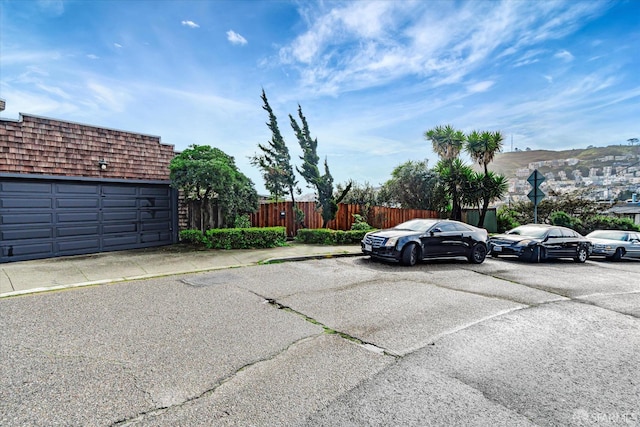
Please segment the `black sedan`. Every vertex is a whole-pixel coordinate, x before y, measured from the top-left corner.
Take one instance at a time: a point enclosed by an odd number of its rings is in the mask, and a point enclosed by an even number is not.
[[[414,266],[417,261],[428,258],[458,257],[462,256],[467,258],[470,262],[478,264],[483,262],[487,253],[487,231],[458,221],[434,219],[413,219],[391,228],[367,233],[361,243],[362,252],[375,258],[399,262],[404,265]]]
[[[584,263],[591,252],[591,242],[576,231],[564,227],[540,224],[529,224],[514,228],[504,234],[494,235],[489,238],[489,248],[492,256],[509,255],[515,255],[522,259],[538,262],[550,258],[572,258],[577,262]]]

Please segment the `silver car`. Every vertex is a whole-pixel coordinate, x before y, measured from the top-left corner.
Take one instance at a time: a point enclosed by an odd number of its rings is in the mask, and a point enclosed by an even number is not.
[[[610,260],[618,260],[625,256],[630,257],[635,257],[640,258],[640,232],[617,230],[595,230],[586,236],[592,243],[592,256],[604,256]]]

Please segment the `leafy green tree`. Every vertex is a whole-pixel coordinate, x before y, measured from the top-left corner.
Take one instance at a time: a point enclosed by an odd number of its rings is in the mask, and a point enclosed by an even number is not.
[[[400,205],[402,208],[431,210],[440,212],[444,212],[448,203],[447,198],[443,187],[439,185],[439,175],[435,172],[429,169],[427,160],[422,161],[408,161],[396,167],[392,172],[391,178],[382,185],[379,195],[379,201],[383,204],[389,206]]]
[[[351,183],[351,188],[347,195],[342,199],[342,203],[359,205],[361,215],[368,221],[371,207],[377,205],[377,190],[368,182],[361,184],[351,181],[344,184],[337,184],[334,194],[336,198],[341,194],[347,186]]]
[[[311,138],[307,121],[302,112],[300,104],[298,107],[298,115],[302,126],[300,126],[292,115],[289,115],[291,124],[304,155],[300,157],[303,162],[301,169],[296,167],[299,174],[304,178],[308,185],[316,189],[316,207],[320,209],[323,220],[323,228],[327,227],[328,223],[335,218],[338,210],[338,205],[348,193],[351,188],[352,184],[348,184],[341,194],[335,197],[333,193],[333,178],[330,173],[326,157],[324,163],[324,173],[321,174],[318,166],[319,158],[317,151],[317,139]]]
[[[262,90],[263,109],[268,112],[269,120],[267,127],[271,130],[272,136],[267,144],[257,144],[262,154],[256,154],[250,158],[251,164],[261,169],[266,188],[276,201],[281,197],[290,195],[293,203],[295,206],[295,195],[297,182],[291,162],[290,154],[283,137],[279,129],[277,119],[272,109],[269,104],[265,91]]]
[[[462,207],[463,203],[476,204],[478,196],[478,185],[477,180],[471,167],[465,164],[458,157],[451,160],[440,160],[434,169],[440,176],[440,182],[446,194],[450,196],[452,204],[451,213],[451,219],[460,221],[462,218]]]
[[[218,226],[232,225],[237,215],[253,212],[258,208],[258,196],[252,181],[238,170],[233,157],[229,156],[220,149],[209,146],[192,145],[173,158],[169,166],[170,172],[171,186],[181,191],[187,201],[194,201],[199,207],[200,220],[198,225],[201,231]],[[217,215],[219,209],[221,215]]]

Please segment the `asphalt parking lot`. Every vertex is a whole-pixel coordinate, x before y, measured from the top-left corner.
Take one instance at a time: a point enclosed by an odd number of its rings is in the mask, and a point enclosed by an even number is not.
[[[608,262],[590,259],[585,265],[563,260],[534,264],[505,259],[488,259],[480,266],[457,260],[424,262],[412,268],[376,262],[364,256],[263,265],[165,277],[3,299],[0,303],[0,426],[51,425],[354,425],[640,425],[640,374],[640,261]]]

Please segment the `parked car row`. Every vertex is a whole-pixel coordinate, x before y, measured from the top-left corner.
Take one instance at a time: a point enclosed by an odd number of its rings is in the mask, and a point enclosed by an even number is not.
[[[400,224],[392,228],[370,232],[365,235],[361,243],[362,252],[374,258],[399,262],[404,265],[412,266],[420,260],[432,258],[466,257],[469,262],[478,264],[483,262],[489,253],[494,257],[506,255],[534,262],[539,262],[554,258],[571,258],[580,263],[584,263],[590,256],[602,256],[610,260],[618,260],[623,257],[640,257],[640,233],[630,231],[612,230],[596,230],[585,237],[573,230],[565,227],[541,224],[529,224],[520,226],[501,234],[489,236],[487,230],[452,220],[430,219],[415,219]]]

